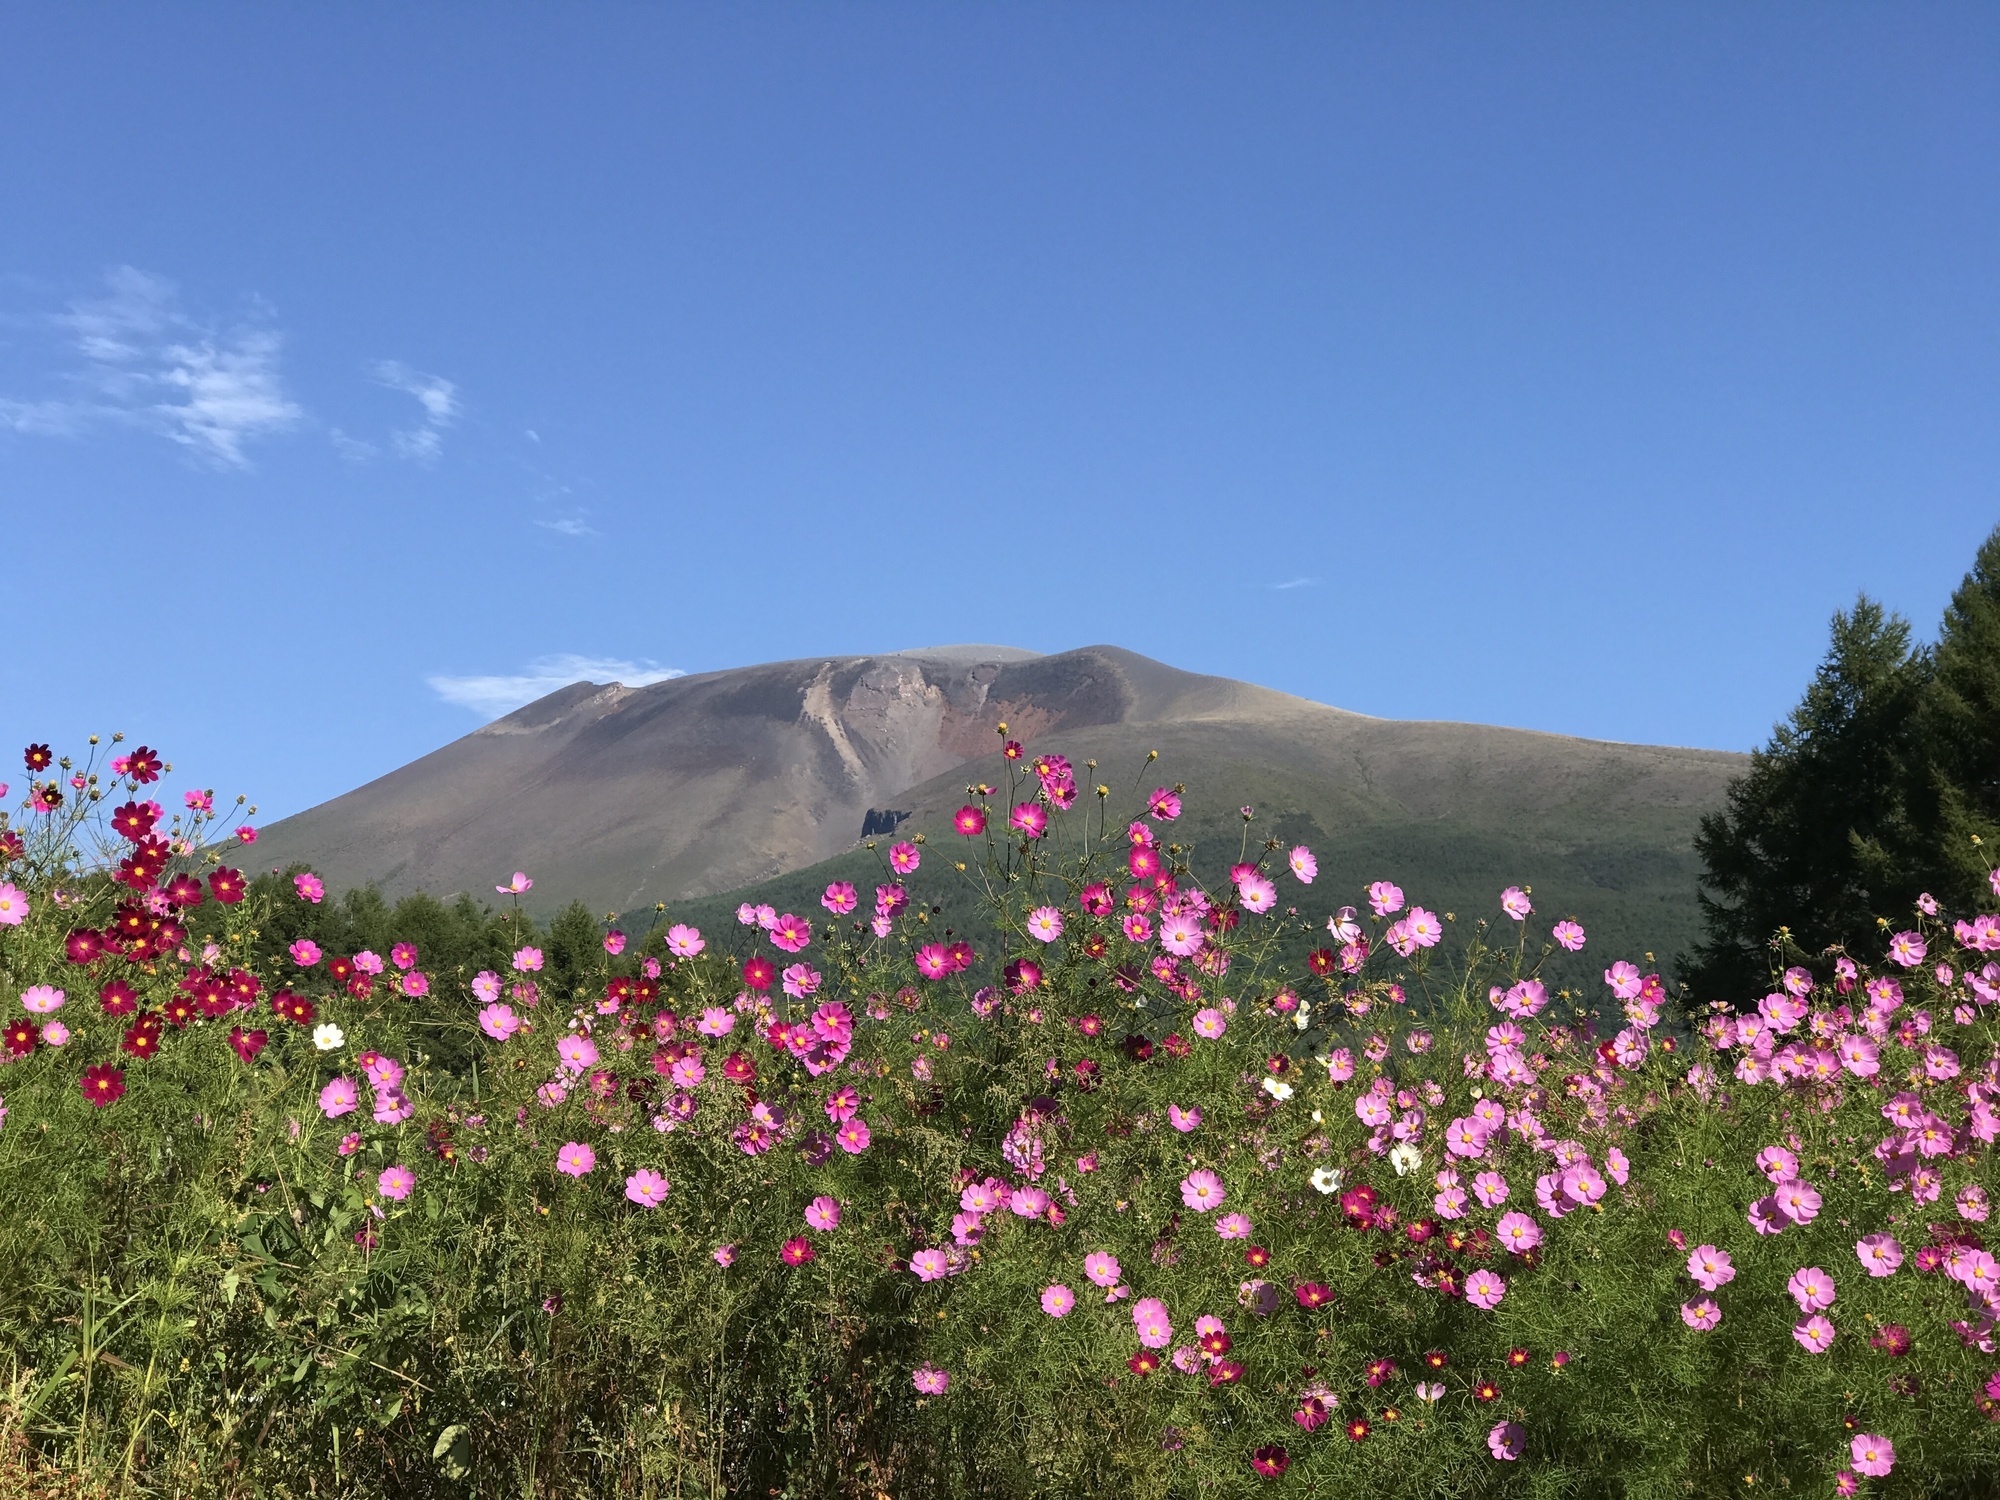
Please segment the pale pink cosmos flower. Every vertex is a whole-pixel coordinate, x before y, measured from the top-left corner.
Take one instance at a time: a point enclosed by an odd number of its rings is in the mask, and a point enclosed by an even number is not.
[[[406,1167],[399,1164],[388,1167],[379,1174],[377,1181],[377,1189],[383,1197],[398,1201],[406,1199],[414,1188],[414,1174]]]
[[[518,895],[523,894],[533,886],[534,882],[524,872],[516,871],[508,884],[495,886],[496,893]]]
[[[1176,1131],[1186,1133],[1195,1129],[1201,1124],[1202,1116],[1198,1106],[1182,1109],[1178,1104],[1170,1104],[1168,1110],[1170,1123]]]
[[[1086,1275],[1095,1285],[1106,1288],[1112,1288],[1118,1285],[1122,1272],[1118,1258],[1105,1251],[1097,1251],[1085,1256],[1084,1263]]]
[[[317,875],[306,872],[293,876],[293,883],[299,897],[312,904],[319,904],[324,900],[325,888],[323,881]]]
[[[354,955],[352,960],[357,971],[371,975],[381,974],[385,966],[383,959],[373,951],[364,949]]]
[[[669,1181],[665,1176],[649,1168],[641,1168],[626,1179],[626,1198],[643,1208],[650,1209],[657,1208],[668,1196],[670,1189]]]
[[[1835,1330],[1832,1324],[1822,1316],[1815,1314],[1794,1327],[1793,1336],[1798,1343],[1810,1353],[1823,1353],[1829,1348],[1835,1336]]]
[[[301,938],[290,943],[288,952],[296,965],[303,967],[311,967],[319,961],[322,955],[321,949],[312,939]]]
[[[1787,1282],[1787,1290],[1804,1313],[1821,1311],[1832,1305],[1836,1299],[1836,1290],[1831,1277],[1818,1267],[1808,1267],[1797,1270]]]
[[[1973,1222],[1984,1222],[1989,1216],[1989,1200],[1984,1188],[1976,1184],[1968,1184],[1956,1195],[1955,1204],[1960,1217]]]
[[[65,991],[46,984],[31,985],[22,990],[19,998],[24,1009],[33,1014],[49,1014],[62,1007],[66,998]]]
[[[1566,950],[1573,952],[1579,951],[1585,946],[1586,938],[1585,932],[1581,925],[1572,920],[1565,920],[1556,924],[1551,931],[1551,938]]]
[[[1416,948],[1428,948],[1436,946],[1442,937],[1442,927],[1437,915],[1419,906],[1414,906],[1403,922],[1408,942]]]
[[[720,1037],[732,1032],[737,1020],[730,1011],[722,1007],[711,1006],[705,1008],[701,1019],[696,1025],[696,1030],[705,1036]]]
[[[475,997],[483,1001],[496,1001],[501,993],[502,983],[500,977],[491,971],[481,971],[472,981],[471,988]]]
[[[1711,1244],[1699,1245],[1689,1256],[1686,1267],[1691,1278],[1705,1290],[1713,1292],[1734,1279],[1736,1274],[1730,1254]]]
[[[739,1248],[734,1244],[725,1244],[717,1247],[712,1253],[712,1257],[718,1265],[726,1269],[733,1266],[737,1258]]]
[[[1473,1191],[1483,1206],[1490,1208],[1497,1207],[1505,1203],[1509,1196],[1509,1184],[1499,1172],[1485,1171],[1476,1175],[1473,1180]]]
[[[1050,1317],[1060,1318],[1066,1315],[1075,1305],[1075,1295],[1068,1286],[1060,1284],[1054,1284],[1045,1288],[1041,1295],[1040,1300],[1043,1311]]]
[[[1051,943],[1060,937],[1064,929],[1063,916],[1057,908],[1045,905],[1034,909],[1028,915],[1025,925],[1029,936],[1043,943]]]
[[[345,1077],[336,1077],[323,1087],[319,1096],[319,1104],[325,1116],[330,1119],[339,1117],[355,1110],[359,1102],[359,1092],[355,1081]]]
[[[1180,913],[1163,919],[1159,933],[1162,949],[1175,956],[1188,957],[1199,953],[1205,945],[1206,938],[1196,917],[1189,913]],[[1127,918],[1128,928],[1135,923],[1142,932],[1148,924],[1144,915],[1134,914]]]
[[[1172,1341],[1173,1331],[1165,1304],[1159,1299],[1151,1297],[1138,1300],[1132,1307],[1132,1318],[1139,1342],[1146,1348],[1166,1348]]]
[[[1774,1196],[1779,1211],[1794,1223],[1805,1224],[1812,1222],[1818,1213],[1822,1202],[1821,1195],[1809,1184],[1796,1179],[1779,1184]]]
[[[705,941],[697,928],[677,923],[669,929],[666,940],[669,953],[676,958],[693,958],[705,949]]]
[[[1913,931],[1903,931],[1895,934],[1890,941],[1888,957],[1893,962],[1904,968],[1915,968],[1921,964],[1927,955],[1927,944],[1921,934]]]
[[[1517,922],[1522,922],[1532,913],[1533,909],[1528,897],[1519,887],[1511,886],[1501,892],[1501,905],[1506,915]]]
[[[1484,1269],[1474,1271],[1467,1279],[1465,1286],[1466,1301],[1472,1306],[1485,1310],[1490,1310],[1498,1305],[1505,1295],[1507,1285],[1501,1277]]]
[[[1871,1277],[1881,1278],[1893,1275],[1903,1262],[1904,1252],[1899,1242],[1892,1236],[1882,1231],[1864,1237],[1855,1244],[1857,1256]]]
[[[1503,1461],[1517,1461],[1525,1448],[1525,1430],[1519,1422],[1504,1421],[1497,1424],[1489,1431],[1488,1440],[1489,1449],[1495,1459]]]
[[[1721,1320],[1721,1312],[1717,1303],[1711,1298],[1704,1298],[1697,1301],[1684,1302],[1681,1307],[1681,1315],[1688,1328],[1704,1332],[1713,1329]]]
[[[494,1002],[487,1005],[478,1012],[477,1019],[483,1032],[496,1041],[506,1041],[520,1029],[520,1021],[511,1008],[504,1003]]]
[[[1376,881],[1368,887],[1369,905],[1376,916],[1389,916],[1401,910],[1404,900],[1404,891],[1390,881]]]
[[[1769,1146],[1762,1149],[1756,1157],[1756,1166],[1774,1186],[1796,1178],[1799,1165],[1796,1155],[1782,1146]]]
[[[1496,1236],[1505,1248],[1516,1254],[1523,1254],[1541,1245],[1543,1236],[1539,1226],[1531,1216],[1518,1211],[1510,1211],[1501,1217],[1496,1226]]]
[[[580,1178],[593,1170],[596,1163],[596,1154],[593,1147],[585,1143],[572,1141],[565,1144],[557,1153],[557,1170],[571,1176]]]
[[[11,883],[0,881],[0,926],[20,926],[30,913],[30,903],[26,893]]]
[[[837,1229],[841,1219],[841,1209],[837,1199],[822,1194],[811,1201],[805,1211],[805,1219],[810,1228],[824,1232]]]
[[[1219,1217],[1215,1225],[1218,1236],[1226,1240],[1248,1238],[1252,1231],[1251,1221],[1246,1215],[1239,1213],[1230,1213]]]
[[[944,1370],[927,1363],[917,1368],[912,1377],[914,1387],[921,1395],[942,1396],[948,1389],[951,1376]]]
[[[562,1037],[556,1045],[561,1066],[568,1072],[580,1073],[592,1066],[599,1060],[599,1053],[595,1044],[589,1037],[576,1033],[571,1033]]]
[[[1311,884],[1317,876],[1318,870],[1317,862],[1309,847],[1300,844],[1289,851],[1288,864],[1297,879],[1304,884]]]
[[[1895,1450],[1890,1438],[1873,1434],[1861,1434],[1851,1440],[1850,1451],[1854,1469],[1861,1474],[1873,1477],[1882,1477],[1890,1474],[1895,1462]]]
[[[950,1272],[949,1259],[944,1250],[933,1248],[916,1251],[909,1259],[909,1269],[919,1280],[927,1282],[945,1278]]]
[[[532,946],[525,946],[515,951],[512,957],[512,968],[518,972],[530,972],[543,969],[544,957],[542,950]]]
[[[1255,874],[1247,874],[1237,883],[1239,904],[1245,909],[1253,913],[1261,913],[1270,909],[1275,905],[1277,897],[1275,885],[1265,877]]]
[[[817,992],[822,982],[822,975],[808,964],[798,963],[788,966],[782,973],[782,989],[787,996],[794,999],[808,999]]]
[[[1190,1173],[1180,1184],[1184,1205],[1197,1212],[1208,1212],[1220,1207],[1226,1196],[1226,1191],[1220,1178],[1212,1171],[1201,1169]]]
[[[1227,1029],[1227,1022],[1222,1012],[1214,1007],[1207,1007],[1197,1012],[1191,1021],[1191,1027],[1197,1035],[1210,1040],[1219,1039]]]

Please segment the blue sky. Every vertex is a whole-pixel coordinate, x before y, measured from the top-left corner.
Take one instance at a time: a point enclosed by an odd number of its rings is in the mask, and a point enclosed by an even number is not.
[[[1053,650],[1101,641],[1378,715],[1497,722],[1614,739],[1747,748],[1796,700],[1835,610],[1865,587],[1927,630],[2000,510],[2000,10],[1968,6],[134,6],[9,4],[0,71],[0,515],[9,549],[0,744],[119,728],[165,748],[188,779],[289,812],[384,772],[476,726],[487,708],[584,662],[663,672],[964,640]]]

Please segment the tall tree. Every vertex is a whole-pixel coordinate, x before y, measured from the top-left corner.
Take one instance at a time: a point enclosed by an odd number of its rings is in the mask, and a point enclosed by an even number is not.
[[[1992,860],[2000,857],[2000,527],[1980,547],[1972,567],[1946,608],[1935,654],[1935,669],[1924,697],[1920,732],[1926,755],[1909,795],[1917,843],[1913,861],[1934,893],[1957,910],[1992,909],[1994,895],[1986,881]]]
[[[1913,647],[1908,623],[1863,595],[1851,611],[1835,613],[1829,649],[1803,699],[1730,789],[1726,808],[1703,818],[1695,845],[1706,867],[1700,900],[1708,936],[1680,968],[1699,999],[1740,999],[1763,992],[1769,980],[1769,939],[1782,926],[1808,951],[1864,938],[1875,931],[1875,914],[1913,900],[1917,888],[1903,856],[1915,843],[1906,805],[1913,767],[1919,758],[1918,709],[1931,673],[1930,653]]]

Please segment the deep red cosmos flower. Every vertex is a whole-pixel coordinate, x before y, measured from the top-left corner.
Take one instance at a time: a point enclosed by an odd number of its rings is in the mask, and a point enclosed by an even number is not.
[[[65,940],[65,953],[69,962],[80,965],[92,962],[104,952],[104,940],[102,934],[90,929],[78,929],[69,933]]]
[[[1286,1449],[1278,1445],[1266,1445],[1255,1450],[1252,1455],[1251,1464],[1256,1473],[1265,1477],[1279,1477],[1285,1473],[1289,1464],[1289,1457]]]
[[[1530,1361],[1531,1355],[1527,1349],[1519,1347],[1510,1348],[1507,1358],[1507,1362],[1510,1367],[1519,1368],[1524,1366]]]
[[[121,1041],[121,1049],[132,1055],[143,1059],[158,1054],[161,1038],[161,1025],[157,1016],[150,1012],[141,1012],[125,1032]]]
[[[1254,1244],[1247,1247],[1244,1252],[1244,1262],[1253,1268],[1260,1269],[1267,1265],[1271,1258],[1271,1254],[1267,1248]]]
[[[108,1063],[98,1063],[85,1067],[79,1081],[83,1095],[92,1106],[103,1108],[116,1101],[125,1092],[126,1086],[123,1071]]]
[[[1043,972],[1037,963],[1027,959],[1017,959],[1006,964],[1003,969],[1003,979],[1011,992],[1017,994],[1027,993],[1038,987],[1043,980]]]
[[[133,780],[142,784],[149,784],[159,779],[164,764],[157,752],[142,744],[134,750],[127,759],[127,775]]]
[[[1337,957],[1332,950],[1325,948],[1316,948],[1309,953],[1307,961],[1309,970],[1315,975],[1324,976],[1334,973],[1338,965]]]
[[[1218,1329],[1201,1336],[1197,1342],[1203,1354],[1218,1357],[1230,1351],[1232,1344],[1229,1335],[1223,1330]]]
[[[751,1081],[756,1077],[755,1064],[741,1052],[732,1052],[724,1062],[723,1069],[724,1076],[732,1082],[743,1083]]]
[[[142,804],[129,800],[114,810],[110,820],[113,830],[129,840],[136,843],[151,833],[157,821],[158,814],[153,804]]]
[[[175,876],[164,888],[165,898],[176,907],[190,907],[200,905],[206,897],[198,880],[187,874]]]
[[[41,772],[53,763],[53,757],[48,744],[29,744],[24,753],[25,767],[31,772]]]
[[[1358,1442],[1365,1440],[1371,1431],[1370,1423],[1364,1418],[1356,1418],[1347,1423],[1345,1430],[1351,1441]]]
[[[1132,1372],[1139,1375],[1149,1375],[1156,1372],[1160,1367],[1161,1362],[1158,1356],[1151,1351],[1142,1349],[1129,1358],[1127,1363]]]
[[[16,1056],[24,1056],[34,1051],[42,1038],[38,1026],[25,1020],[18,1020],[9,1024],[5,1033],[5,1044],[9,1052]]]
[[[1482,1403],[1487,1403],[1498,1399],[1500,1392],[1499,1387],[1491,1381],[1482,1381],[1475,1386],[1473,1393],[1476,1400]]]
[[[133,1013],[137,1008],[138,993],[133,987],[121,980],[112,979],[101,987],[99,992],[100,1004],[105,1015],[115,1017]]]
[[[247,890],[247,883],[241,872],[229,867],[221,867],[211,874],[208,881],[210,892],[219,903],[229,905],[241,902]]]
[[[781,1257],[786,1264],[795,1266],[814,1259],[816,1253],[810,1241],[801,1235],[787,1240],[781,1250]]]
[[[1209,1372],[1209,1383],[1212,1387],[1240,1383],[1245,1372],[1244,1366],[1239,1362],[1228,1360],[1223,1360],[1212,1365]]]
[[[272,1007],[275,1014],[282,1019],[289,1020],[300,1025],[312,1024],[316,1015],[316,1007],[310,999],[290,991],[282,989],[272,995]]]
[[[1423,1356],[1425,1365],[1432,1370],[1440,1370],[1446,1368],[1449,1363],[1449,1357],[1444,1350],[1433,1349]]]
[[[743,967],[743,979],[747,987],[760,991],[769,989],[776,977],[776,966],[770,959],[762,955],[757,955],[746,961]]]
[[[240,1027],[233,1027],[228,1042],[245,1064],[251,1063],[267,1043],[269,1035],[264,1030],[258,1029],[246,1032]]]
[[[1295,1285],[1295,1298],[1302,1308],[1313,1309],[1323,1305],[1330,1296],[1330,1289],[1323,1284],[1308,1281]]]

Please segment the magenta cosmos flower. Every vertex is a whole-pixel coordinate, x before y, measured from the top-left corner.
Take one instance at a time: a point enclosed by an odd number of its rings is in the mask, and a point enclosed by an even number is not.
[[[1122,1271],[1120,1263],[1116,1257],[1106,1251],[1097,1251],[1085,1256],[1084,1266],[1087,1277],[1096,1285],[1106,1288],[1115,1287],[1119,1282]]]
[[[927,1363],[917,1368],[913,1375],[913,1385],[920,1394],[935,1396],[946,1394],[951,1376],[944,1370]]]
[[[1895,1463],[1895,1451],[1892,1441],[1883,1435],[1863,1434],[1853,1438],[1850,1447],[1853,1466],[1859,1473],[1872,1477],[1882,1477],[1890,1473]]]
[[[1521,1424],[1509,1421],[1496,1424],[1490,1431],[1487,1439],[1489,1448],[1494,1458],[1503,1461],[1514,1461],[1519,1459],[1525,1447],[1525,1431]]]
[[[1139,1341],[1146,1348],[1157,1349],[1166,1347],[1172,1342],[1173,1330],[1164,1302],[1156,1298],[1144,1298],[1135,1303],[1132,1310],[1132,1318]]]
[[[1050,1317],[1061,1318],[1075,1306],[1075,1295],[1068,1286],[1060,1284],[1049,1285],[1042,1293],[1040,1300],[1043,1311]]]
[[[810,1242],[803,1237],[793,1237],[785,1242],[781,1250],[781,1257],[785,1264],[796,1266],[814,1259],[816,1254]]]
[[[414,1175],[408,1168],[401,1165],[393,1165],[383,1170],[378,1176],[377,1187],[383,1197],[399,1201],[406,1199],[414,1188]]]
[[[917,871],[921,863],[921,852],[917,846],[908,842],[901,842],[891,847],[889,854],[889,863],[894,873],[906,875]]]
[[[596,1160],[594,1148],[587,1144],[573,1141],[565,1144],[559,1151],[557,1157],[557,1169],[565,1174],[580,1178],[593,1170]]]
[[[1208,1212],[1220,1206],[1226,1197],[1226,1191],[1220,1178],[1213,1171],[1202,1169],[1190,1173],[1180,1184],[1184,1205],[1197,1212]]]
[[[821,1195],[812,1200],[805,1210],[805,1218],[809,1227],[821,1231],[831,1231],[838,1228],[841,1218],[841,1209],[837,1200],[829,1196]]]
[[[310,967],[318,963],[322,955],[321,949],[312,939],[300,938],[291,943],[288,951],[294,963],[302,967]]]
[[[308,872],[293,876],[293,883],[299,897],[312,904],[321,904],[325,894],[324,884],[318,876]]]
[[[986,813],[976,806],[967,805],[960,808],[954,816],[953,824],[956,831],[964,837],[974,837],[984,833],[986,825]]]
[[[1194,1130],[1201,1124],[1202,1116],[1198,1105],[1183,1109],[1178,1104],[1170,1104],[1168,1111],[1170,1123],[1176,1131],[1184,1133]]]
[[[789,912],[778,917],[769,930],[769,938],[773,945],[786,952],[798,952],[809,946],[811,939],[811,923]]]
[[[719,1266],[726,1268],[732,1267],[737,1258],[738,1248],[735,1244],[724,1244],[716,1248],[712,1253],[712,1257]]]
[[[844,915],[856,909],[859,898],[855,888],[850,882],[833,882],[826,887],[821,898],[821,905],[834,915]]]
[[[669,1181],[665,1176],[649,1168],[641,1168],[626,1179],[625,1196],[631,1201],[646,1209],[657,1208],[668,1196],[670,1189]]]

